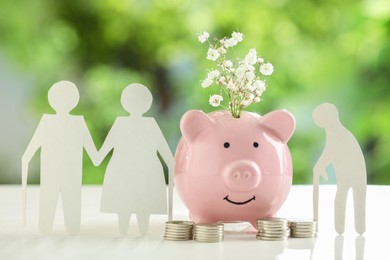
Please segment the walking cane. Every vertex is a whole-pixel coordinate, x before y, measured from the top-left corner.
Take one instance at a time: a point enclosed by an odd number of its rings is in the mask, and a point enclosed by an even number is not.
[[[28,168],[28,164],[26,164],[22,162],[22,206],[22,224],[24,228],[26,225],[26,203],[27,185]]]
[[[318,212],[319,194],[319,178],[320,176],[314,172],[313,177],[313,220],[318,220]]]

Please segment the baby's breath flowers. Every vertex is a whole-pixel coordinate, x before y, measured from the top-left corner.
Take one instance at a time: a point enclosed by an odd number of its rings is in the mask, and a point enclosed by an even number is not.
[[[268,76],[272,75],[274,69],[272,63],[265,62],[263,58],[258,56],[256,49],[252,48],[242,60],[236,59],[227,59],[227,52],[243,40],[244,36],[241,32],[233,32],[230,38],[225,37],[220,40],[216,39],[214,44],[209,41],[209,32],[203,32],[198,35],[198,40],[202,43],[208,42],[209,46],[206,59],[216,62],[216,67],[209,71],[206,78],[202,81],[201,86],[207,88],[215,84],[218,88],[218,94],[210,95],[209,103],[214,107],[222,106],[230,111],[233,117],[239,118],[241,111],[252,103],[256,103],[261,101],[261,97],[266,88],[266,83],[259,75]],[[228,103],[227,107],[221,104],[225,96]]]

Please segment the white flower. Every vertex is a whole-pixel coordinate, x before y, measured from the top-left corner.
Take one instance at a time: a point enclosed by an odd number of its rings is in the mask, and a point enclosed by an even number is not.
[[[233,66],[233,63],[229,60],[225,60],[223,63],[223,65],[224,67],[229,68]]]
[[[245,67],[244,67],[240,66],[242,67],[237,68],[235,72],[236,77],[240,80],[243,78],[246,72],[246,71]]]
[[[248,82],[245,86],[245,89],[250,90],[248,91],[252,91],[251,92],[256,90],[256,87],[253,85],[249,83]]]
[[[218,107],[220,104],[222,100],[223,102],[223,97],[221,95],[215,94],[211,96],[210,97],[209,101],[210,105],[212,105],[214,107]]]
[[[212,80],[220,75],[220,72],[217,70],[212,70],[214,71],[210,71],[208,74],[208,79]]]
[[[213,82],[213,80],[209,78],[207,78],[204,80],[203,81],[201,85],[203,88],[208,88]]]
[[[266,87],[265,82],[261,80],[256,80],[253,85],[254,87],[262,93],[264,90],[265,92]]]
[[[218,85],[224,84],[226,82],[226,78],[223,76],[219,78],[217,82]]]
[[[264,59],[262,58],[258,58],[257,61],[258,64],[260,64],[264,63]]]
[[[267,76],[272,75],[273,71],[273,65],[270,63],[264,63],[266,64],[262,64],[260,67],[260,71],[262,74]]]
[[[250,49],[248,53],[244,59],[244,60],[247,64],[251,64],[252,65],[256,63],[257,61],[257,54],[256,50],[252,48],[253,49]]]
[[[207,59],[210,60],[214,61],[218,59],[220,55],[218,51],[212,48],[209,48],[207,54]]]
[[[219,53],[223,55],[223,54],[227,54],[225,53],[227,52],[225,48],[221,47],[219,48],[218,49]]]
[[[247,72],[248,71],[254,71],[255,69],[255,67],[251,65],[247,64],[244,65],[244,66]]]
[[[255,92],[256,96],[260,97],[261,96],[263,92],[258,89],[256,89]]]
[[[232,91],[237,91],[237,89],[238,89],[236,84],[232,83],[234,82],[230,80],[226,86],[227,88],[228,89]]]
[[[243,36],[244,36],[242,33],[238,32],[233,32],[232,34],[232,38],[237,42],[241,42],[243,40]]]
[[[257,96],[257,98],[256,96],[253,100],[253,102],[257,103],[261,101],[261,98]]]
[[[203,32],[202,33],[198,35],[198,39],[200,43],[202,43],[206,42],[209,37],[209,33],[205,31]]]
[[[224,45],[226,48],[233,47],[237,44],[237,41],[233,38],[229,38],[225,40]]]
[[[253,71],[250,71],[246,73],[245,76],[248,81],[252,81],[255,77],[255,75]]]

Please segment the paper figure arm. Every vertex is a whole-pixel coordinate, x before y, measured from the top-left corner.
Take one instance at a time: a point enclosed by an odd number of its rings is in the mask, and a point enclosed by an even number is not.
[[[155,123],[156,127],[156,132],[158,132],[157,147],[157,149],[168,168],[168,192],[169,202],[168,219],[172,221],[173,201],[173,184],[174,174],[175,160],[173,155],[168,144],[167,143],[161,131],[156,122]]]
[[[83,144],[84,148],[91,159],[94,165],[97,166],[100,164],[99,158],[99,154],[96,147],[94,143],[91,135],[89,131],[85,121],[83,117],[82,119],[82,134]]]
[[[328,177],[326,171],[325,171],[328,165],[331,164],[331,158],[330,160],[331,154],[331,149],[327,146],[329,145],[325,145],[325,147],[320,157],[315,165],[313,169],[314,178],[317,179],[321,176],[326,182],[328,179]]]
[[[110,151],[114,148],[115,142],[115,134],[117,126],[117,120],[116,120],[113,125],[108,134],[102,146],[98,152],[98,157],[97,164],[100,165],[101,163]]]

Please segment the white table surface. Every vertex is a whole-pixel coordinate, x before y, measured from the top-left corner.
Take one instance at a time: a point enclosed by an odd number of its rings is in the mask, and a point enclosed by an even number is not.
[[[127,236],[120,235],[117,228],[117,220],[116,215],[99,212],[100,204],[101,186],[83,186],[81,230],[77,236],[68,236],[64,228],[61,203],[59,200],[53,233],[49,235],[41,235],[38,230],[38,208],[39,186],[29,186],[28,191],[27,211],[28,215],[26,228],[22,228],[21,186],[0,186],[0,259],[161,259],[322,259],[390,259],[390,229],[389,225],[390,217],[390,186],[368,186],[367,199],[367,232],[361,237],[354,231],[353,222],[352,199],[348,199],[346,231],[343,236],[339,236],[334,232],[333,211],[333,203],[336,187],[332,185],[322,185],[320,191],[319,231],[317,238],[309,239],[289,239],[285,241],[260,241],[255,239],[256,231],[246,223],[225,225],[225,232],[224,241],[219,243],[202,243],[194,241],[186,241],[176,242],[163,240],[164,229],[167,216],[161,215],[151,216],[149,232],[146,236],[141,236],[138,232],[135,216],[131,218],[129,232]],[[288,218],[312,218],[312,186],[293,186],[287,201],[279,212],[277,216]],[[188,219],[188,210],[184,207],[179,198],[175,194],[174,201],[174,219]]]

